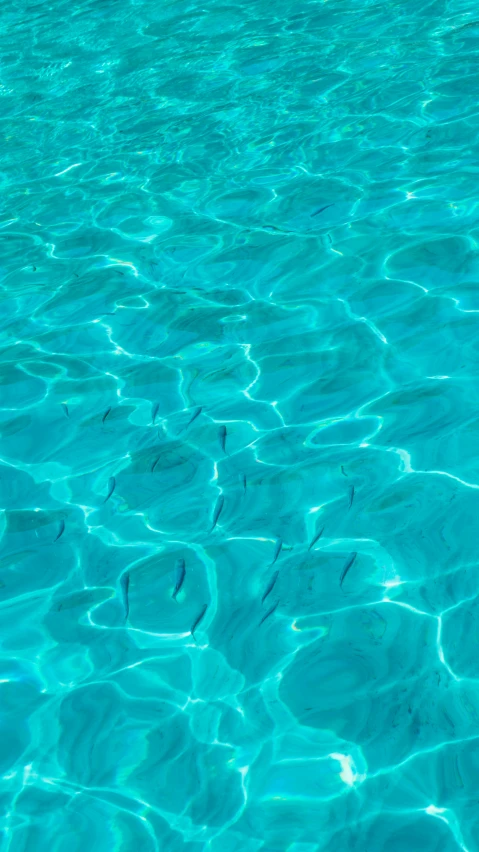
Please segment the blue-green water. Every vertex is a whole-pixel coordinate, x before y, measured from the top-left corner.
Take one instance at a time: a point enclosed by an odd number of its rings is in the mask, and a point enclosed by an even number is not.
[[[479,15],[473,0],[378,2],[367,0],[210,2],[16,1],[0,10],[1,350],[0,415],[0,850],[11,852],[479,852],[479,529],[479,118],[478,107]]]

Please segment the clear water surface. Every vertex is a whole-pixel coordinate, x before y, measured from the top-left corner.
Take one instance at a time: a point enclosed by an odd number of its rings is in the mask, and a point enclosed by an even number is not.
[[[0,8],[1,352],[0,409],[0,849],[16,852],[479,852],[479,607],[478,586],[479,448],[479,111],[478,106],[479,14],[473,0],[294,0],[223,2],[129,0],[13,0]]]

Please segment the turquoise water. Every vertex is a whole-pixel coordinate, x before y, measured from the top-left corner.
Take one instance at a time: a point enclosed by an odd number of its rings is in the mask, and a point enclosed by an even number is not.
[[[478,595],[479,421],[478,14],[472,0],[383,2],[352,0],[209,3],[140,0],[17,2],[0,9],[1,230],[0,535],[0,850],[16,852],[479,852],[479,599]]]

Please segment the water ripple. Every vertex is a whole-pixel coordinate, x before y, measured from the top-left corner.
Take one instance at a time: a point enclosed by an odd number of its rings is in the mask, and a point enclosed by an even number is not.
[[[479,240],[475,187],[478,114],[475,96],[479,25],[470,0],[397,4],[358,0],[203,7],[194,0],[153,5],[146,0],[28,3],[15,1],[2,8],[0,284],[2,319],[0,330],[0,611],[2,615],[0,784],[3,806],[1,841],[8,852],[43,849],[197,852],[479,851],[476,797],[479,757],[478,611],[476,538],[479,482],[477,385]]]

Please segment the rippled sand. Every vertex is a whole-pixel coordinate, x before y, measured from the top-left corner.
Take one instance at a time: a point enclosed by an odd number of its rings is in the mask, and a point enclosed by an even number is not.
[[[479,852],[479,610],[477,557],[479,498],[479,238],[477,204],[479,14],[471,0],[396,3],[352,0],[210,3],[139,0],[33,3],[16,1],[0,9],[1,55],[0,380],[1,850],[16,852]]]

